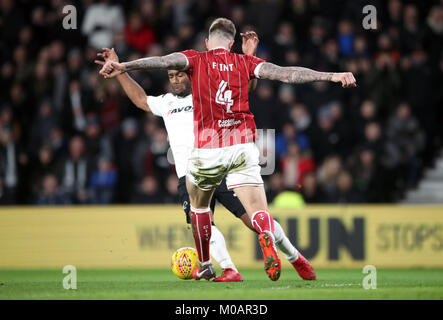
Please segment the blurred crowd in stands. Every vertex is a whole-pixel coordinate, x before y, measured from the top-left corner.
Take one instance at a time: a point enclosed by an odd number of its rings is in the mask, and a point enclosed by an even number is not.
[[[170,157],[168,138],[162,120],[138,109],[131,103],[115,80],[103,80],[93,60],[102,47],[114,47],[122,62],[148,56],[157,56],[187,49],[205,50],[204,41],[210,21],[219,16],[231,18],[237,27],[237,41],[233,51],[241,52],[239,32],[255,30],[261,39],[256,56],[283,66],[297,65],[324,71],[352,71],[357,79],[358,88],[345,90],[338,85],[322,82],[295,86],[259,80],[256,90],[250,93],[250,106],[258,128],[275,130],[276,173],[264,177],[269,202],[284,191],[298,191],[306,203],[383,203],[399,201],[407,189],[417,185],[424,168],[431,165],[443,142],[443,1],[277,0],[222,1],[192,0],[59,1],[0,0],[0,204],[58,204],[178,203],[177,178]],[[148,95],[159,95],[169,90],[166,72],[132,72],[131,76],[143,87]],[[362,7],[372,3],[377,9],[377,29],[364,30]],[[77,29],[63,29],[63,7],[70,4],[76,7]]]

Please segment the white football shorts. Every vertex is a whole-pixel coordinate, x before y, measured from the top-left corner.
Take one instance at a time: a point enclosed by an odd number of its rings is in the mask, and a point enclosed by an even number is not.
[[[250,143],[240,144],[219,148],[206,149],[202,148],[200,149],[194,148],[191,153],[187,167],[187,176],[190,182],[203,190],[210,190],[218,186],[225,177],[228,189],[232,189],[243,186],[254,186],[263,185],[263,181],[260,173],[261,169],[259,162],[259,151],[255,143]]]

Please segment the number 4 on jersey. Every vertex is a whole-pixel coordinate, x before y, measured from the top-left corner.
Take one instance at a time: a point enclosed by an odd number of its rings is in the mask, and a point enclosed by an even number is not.
[[[217,104],[225,105],[227,109],[227,113],[233,113],[230,109],[234,103],[232,99],[232,91],[230,90],[226,90],[227,85],[227,81],[222,80],[219,85],[218,90],[216,94],[215,100]]]

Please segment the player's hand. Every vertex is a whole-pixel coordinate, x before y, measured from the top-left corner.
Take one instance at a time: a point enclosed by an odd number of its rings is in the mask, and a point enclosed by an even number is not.
[[[106,62],[105,62],[102,68],[99,72],[100,74],[104,76],[104,78],[112,78],[121,74],[125,72],[126,69],[124,64],[113,61],[108,61]]]
[[[119,59],[113,48],[112,49],[106,48],[102,48],[104,52],[98,53],[97,52],[97,56],[101,57],[105,60],[104,61],[100,60],[95,60],[94,62],[99,65],[104,66],[106,62],[110,61],[119,62]]]
[[[113,48],[112,49],[106,48],[102,48],[103,52],[99,53],[97,53],[97,56],[103,58],[104,60],[105,61],[99,60],[95,60],[94,62],[99,65],[103,65],[102,66],[108,61],[112,61],[119,62],[119,59]]]
[[[355,86],[357,86],[356,81],[356,80],[351,72],[346,72],[342,73],[334,73],[331,79],[332,82],[341,83],[343,88],[357,87]]]
[[[244,54],[249,55],[255,55],[258,46],[259,40],[258,35],[253,31],[249,31],[245,33],[240,33],[240,35],[242,39],[242,50]]]

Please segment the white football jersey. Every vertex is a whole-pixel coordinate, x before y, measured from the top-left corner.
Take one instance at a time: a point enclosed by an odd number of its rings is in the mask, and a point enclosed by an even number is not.
[[[147,96],[147,103],[153,114],[163,118],[169,138],[169,142],[175,162],[175,166],[178,178],[186,175],[187,162],[194,145],[193,109],[193,103],[191,94],[185,97],[180,97],[169,93],[159,96]]]

